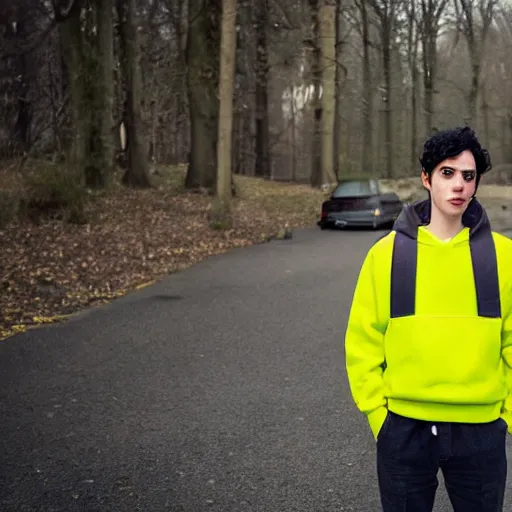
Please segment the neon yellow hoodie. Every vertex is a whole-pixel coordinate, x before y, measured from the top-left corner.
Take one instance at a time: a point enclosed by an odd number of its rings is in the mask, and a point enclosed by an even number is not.
[[[464,229],[448,242],[440,241],[424,227],[429,218],[429,200],[405,207],[396,222],[393,231],[378,241],[369,251],[362,266],[354,294],[345,337],[346,365],[352,395],[359,410],[367,415],[373,435],[376,439],[389,410],[407,417],[429,421],[467,422],[490,422],[501,416],[507,423],[512,433],[512,363],[512,240],[491,231],[485,212],[475,198],[463,217]],[[497,306],[484,288],[495,282]],[[405,311],[395,314],[396,304]],[[487,312],[498,307],[497,314]]]

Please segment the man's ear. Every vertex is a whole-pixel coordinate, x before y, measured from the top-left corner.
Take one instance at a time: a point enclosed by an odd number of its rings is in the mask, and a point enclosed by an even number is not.
[[[421,175],[422,183],[423,185],[426,190],[430,191],[431,187],[430,181],[431,177],[425,170],[426,169],[422,169]]]

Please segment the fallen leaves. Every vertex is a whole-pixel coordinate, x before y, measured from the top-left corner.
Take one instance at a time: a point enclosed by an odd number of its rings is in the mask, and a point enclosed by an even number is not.
[[[324,196],[321,191],[306,186],[285,184],[236,176],[238,195],[234,202],[234,226],[226,231],[210,229],[208,220],[212,199],[201,194],[179,193],[163,185],[151,190],[132,190],[118,187],[113,191],[95,199],[88,207],[89,225],[71,225],[56,221],[12,224],[0,231],[0,339],[34,326],[55,322],[90,305],[106,303],[135,289],[150,285],[158,278],[183,269],[209,256],[268,240],[282,229],[309,226],[315,222]],[[176,184],[176,172],[172,178]]]

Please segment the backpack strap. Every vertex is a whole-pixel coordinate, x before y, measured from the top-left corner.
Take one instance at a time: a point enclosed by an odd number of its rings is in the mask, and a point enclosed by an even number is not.
[[[477,302],[478,316],[490,318],[501,318],[501,306],[496,251],[492,231],[487,230],[479,233],[476,237],[470,238],[470,247]],[[417,260],[417,240],[400,232],[396,232],[393,247],[391,271],[390,306],[390,318],[395,318],[415,315]]]

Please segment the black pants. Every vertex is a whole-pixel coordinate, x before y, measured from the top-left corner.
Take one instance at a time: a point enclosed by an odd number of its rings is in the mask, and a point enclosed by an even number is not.
[[[377,440],[377,468],[382,507],[383,512],[432,512],[438,483],[438,469],[442,470],[447,492],[455,512],[502,512],[507,472],[506,441],[507,425],[502,419],[483,424],[435,423],[411,419],[389,412]]]

